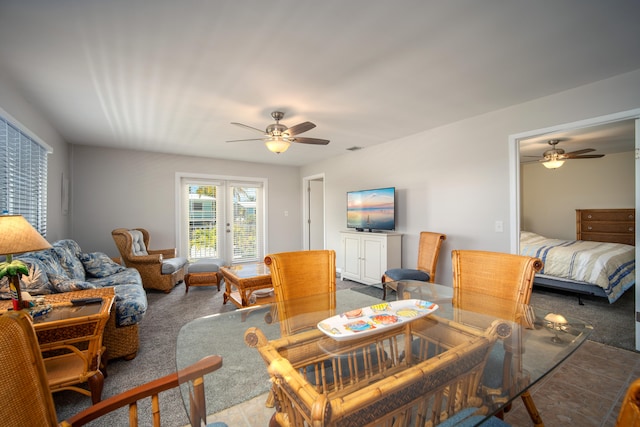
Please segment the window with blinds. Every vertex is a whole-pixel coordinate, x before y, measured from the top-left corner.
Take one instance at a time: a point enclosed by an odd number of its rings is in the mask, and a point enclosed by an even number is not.
[[[4,214],[18,214],[23,216],[46,238],[47,226],[47,156],[50,151],[48,147],[44,147],[5,119],[0,116],[0,211]]]

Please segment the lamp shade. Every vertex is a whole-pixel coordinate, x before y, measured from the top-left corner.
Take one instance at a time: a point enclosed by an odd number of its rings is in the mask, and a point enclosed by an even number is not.
[[[21,253],[42,250],[52,247],[22,215],[0,215],[0,255],[16,254]]]
[[[557,160],[550,160],[542,163],[546,168],[551,169],[556,169],[560,167],[564,164],[564,160],[559,160],[555,159]]]
[[[286,151],[290,147],[290,142],[280,137],[272,137],[266,140],[265,144],[270,151],[278,154]]]

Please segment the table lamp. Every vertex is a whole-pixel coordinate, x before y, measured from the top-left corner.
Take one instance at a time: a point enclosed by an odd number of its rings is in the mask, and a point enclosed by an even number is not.
[[[566,326],[568,323],[567,319],[563,316],[559,314],[552,313],[548,313],[544,318],[547,323],[547,328],[553,330],[555,335],[551,338],[551,342],[558,343],[562,342],[562,340],[559,336],[557,332],[565,330]]]
[[[6,255],[6,261],[0,264],[0,278],[8,276],[13,303],[14,310],[25,308],[22,298],[20,286],[20,274],[24,274],[28,275],[28,269],[25,264],[18,260],[13,260],[13,255],[27,252],[43,250],[52,247],[22,215],[0,215],[0,255]]]

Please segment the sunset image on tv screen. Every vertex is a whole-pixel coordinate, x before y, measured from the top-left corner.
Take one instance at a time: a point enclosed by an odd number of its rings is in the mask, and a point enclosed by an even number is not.
[[[370,190],[354,191],[347,193],[347,224],[349,228],[391,230],[395,228],[395,187]]]

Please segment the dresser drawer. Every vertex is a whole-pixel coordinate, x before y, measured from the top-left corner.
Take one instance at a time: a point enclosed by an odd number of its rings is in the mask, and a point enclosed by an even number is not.
[[[600,242],[619,243],[635,246],[635,235],[624,235],[592,233],[581,233],[579,240]]]
[[[635,209],[629,209],[609,210],[603,209],[601,210],[590,210],[580,211],[580,218],[582,222],[599,221],[610,221],[619,222],[626,221],[635,222]]]
[[[628,223],[597,222],[593,222],[582,222],[581,226],[581,230],[583,234],[588,232],[621,233],[635,233],[635,223],[632,222]]]

